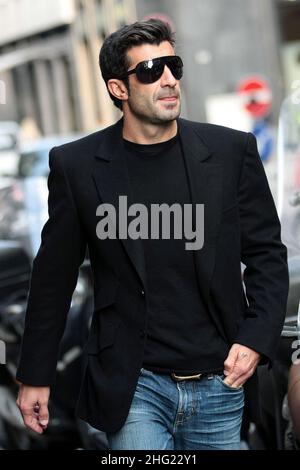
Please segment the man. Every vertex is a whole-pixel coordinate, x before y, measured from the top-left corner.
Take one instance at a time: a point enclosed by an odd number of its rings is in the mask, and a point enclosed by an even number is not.
[[[288,285],[286,250],[280,239],[280,225],[253,135],[222,127],[180,119],[180,81],[183,71],[182,60],[175,54],[173,33],[165,23],[153,19],[123,27],[105,40],[100,53],[100,68],[112,100],[123,112],[123,118],[114,125],[75,142],[52,149],[50,153],[49,198],[49,218],[43,230],[41,246],[34,262],[21,357],[17,377],[21,384],[17,401],[27,426],[41,433],[48,422],[48,400],[55,373],[57,353],[79,268],[88,246],[94,278],[95,307],[90,333],[86,348],[88,359],[77,408],[77,415],[105,433],[111,449],[238,449],[240,441],[240,429],[245,399],[247,412],[255,419],[256,403],[256,368],[259,363],[271,365],[279,340],[285,313]],[[172,211],[174,221],[160,229],[149,217],[156,208],[162,209],[162,224]],[[244,274],[245,297],[241,273],[241,260],[246,267]],[[191,235],[200,236],[195,246],[191,241]]]

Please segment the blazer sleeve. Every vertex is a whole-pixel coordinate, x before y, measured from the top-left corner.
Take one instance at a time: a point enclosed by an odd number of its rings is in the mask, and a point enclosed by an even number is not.
[[[49,217],[41,232],[41,243],[37,254],[33,262],[25,321],[25,326],[16,377],[22,383],[34,386],[48,386],[52,384],[55,376],[60,341],[64,331],[67,316],[70,306],[73,292],[77,282],[79,267],[85,258],[86,243],[72,196],[71,190],[66,177],[58,150],[54,147],[49,154],[49,163],[50,171],[48,179],[48,211]]]
[[[287,263],[287,250],[281,239],[281,228],[276,209],[257,147],[256,139],[253,134],[249,133],[239,183],[238,195],[241,241],[241,259],[245,266],[244,281],[248,306],[246,310],[246,316],[239,329],[235,342],[253,349],[262,354],[261,364],[266,363],[271,367],[278,347],[286,312],[287,300],[289,285],[289,279]]]

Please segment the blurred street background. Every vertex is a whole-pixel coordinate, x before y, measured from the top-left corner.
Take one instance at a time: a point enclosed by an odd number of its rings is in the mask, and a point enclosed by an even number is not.
[[[106,448],[105,436],[82,423],[75,421],[73,414],[80,373],[83,366],[82,349],[85,341],[92,309],[92,282],[88,262],[82,268],[74,295],[58,367],[58,394],[52,398],[53,419],[46,436],[34,437],[25,430],[15,403],[16,384],[13,380],[23,326],[31,263],[39,247],[41,229],[47,218],[47,198],[48,154],[51,147],[76,139],[114,123],[121,115],[110,99],[100,73],[98,62],[99,51],[106,36],[125,24],[155,16],[169,23],[176,32],[177,43],[176,52],[184,62],[184,75],[181,82],[182,96],[182,118],[217,124],[254,133],[282,224],[282,237],[288,248],[291,280],[286,329],[277,369],[271,375],[262,373],[262,399],[264,403],[265,420],[262,429],[254,429],[252,423],[245,423],[243,434],[244,448],[299,448],[297,426],[287,404],[287,385],[291,362],[291,341],[299,339],[295,329],[300,320],[299,302],[300,292],[300,0],[0,0],[0,448],[46,448],[57,445],[73,448]]]
[[[0,119],[17,121],[22,127],[25,137],[74,132],[86,132],[111,123],[117,116],[100,77],[98,63],[99,50],[105,37],[123,25],[150,16],[159,16],[172,24],[177,33],[177,53],[183,57],[185,71],[182,83],[184,94],[183,116],[193,120],[213,120],[229,125],[248,127],[247,116],[241,117],[234,100],[241,81],[256,74],[267,81],[272,96],[271,123],[276,124],[282,99],[290,92],[293,81],[299,79],[300,61],[300,2],[296,0],[185,0],[0,0],[0,79],[4,82],[6,90],[6,104],[0,108]]]
[[[0,161],[0,176],[16,174],[17,160],[3,152],[14,145],[16,134],[20,145],[29,140],[53,136],[60,140],[70,140],[80,134],[88,133],[111,124],[119,117],[119,112],[112,104],[99,71],[98,56],[101,45],[106,36],[126,23],[155,16],[169,22],[177,34],[177,52],[184,61],[184,76],[182,80],[182,117],[199,121],[206,121],[253,132],[258,138],[259,147],[275,195],[276,189],[274,156],[278,127],[278,119],[283,100],[296,88],[300,88],[300,1],[293,0],[83,0],[0,0],[0,151],[3,150]],[[9,128],[12,141],[7,137]]]

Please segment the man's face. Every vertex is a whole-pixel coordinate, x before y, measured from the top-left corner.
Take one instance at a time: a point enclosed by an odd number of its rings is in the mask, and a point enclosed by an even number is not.
[[[127,100],[123,102],[124,115],[130,113],[142,121],[154,124],[162,124],[175,120],[180,114],[181,105],[180,98],[180,89],[179,80],[175,79],[167,65],[165,65],[163,74],[156,82],[149,84],[140,83],[137,79],[135,74],[128,75],[129,80],[130,94]],[[131,48],[127,53],[130,63],[128,70],[134,69],[139,62],[157,57],[171,55],[175,55],[174,49],[169,42],[165,41],[158,45],[145,44]],[[125,111],[128,105],[128,113]]]

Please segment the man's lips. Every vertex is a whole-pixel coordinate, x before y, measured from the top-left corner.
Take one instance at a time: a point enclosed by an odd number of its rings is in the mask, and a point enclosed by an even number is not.
[[[175,96],[169,96],[167,97],[159,98],[159,100],[169,101],[173,101],[177,100],[177,97]]]

